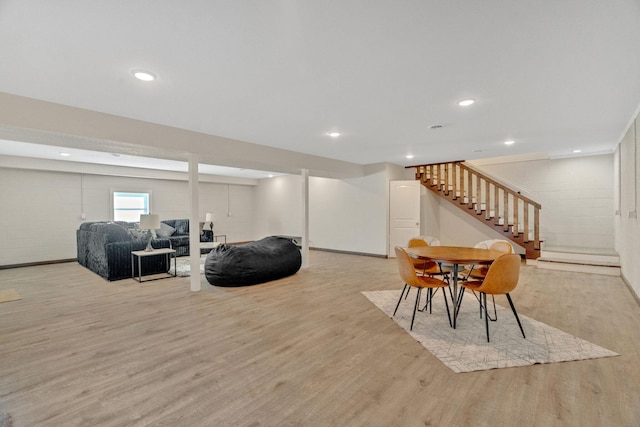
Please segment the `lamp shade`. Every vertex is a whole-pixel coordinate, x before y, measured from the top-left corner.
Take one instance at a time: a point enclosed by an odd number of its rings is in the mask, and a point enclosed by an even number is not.
[[[140,214],[140,229],[154,230],[160,228],[160,220],[158,214]]]
[[[214,221],[214,217],[213,213],[209,212],[207,212],[205,216],[205,222],[212,222]]]

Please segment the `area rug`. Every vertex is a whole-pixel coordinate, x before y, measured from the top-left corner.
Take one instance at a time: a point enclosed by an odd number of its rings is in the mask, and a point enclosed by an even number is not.
[[[9,302],[14,301],[22,299],[21,298],[20,294],[14,289],[7,289],[5,290],[0,290],[0,303]]]
[[[176,260],[176,276],[181,277],[189,277],[191,273],[190,266],[190,257],[178,257]],[[204,274],[204,263],[208,254],[203,254],[200,258],[200,274]],[[171,275],[174,273],[173,262],[170,271]]]
[[[443,299],[440,290],[434,297],[432,312],[417,312],[413,330],[409,331],[416,291],[412,289],[409,297],[402,301],[394,318],[392,315],[401,291],[394,290],[362,292],[364,296],[395,321],[402,328],[450,369],[456,373],[559,362],[590,359],[614,356],[618,354],[530,318],[518,313],[527,339],[522,338],[520,330],[511,310],[496,304],[498,320],[489,324],[491,342],[487,344],[484,319],[479,318],[479,304],[473,294],[465,295],[458,317],[456,329],[452,329],[449,324]],[[504,296],[496,296],[497,301]],[[490,304],[490,315],[493,308]],[[517,309],[517,301],[513,301]]]

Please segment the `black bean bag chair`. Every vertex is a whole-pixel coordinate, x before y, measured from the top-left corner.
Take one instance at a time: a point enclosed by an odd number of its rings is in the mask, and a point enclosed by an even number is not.
[[[293,275],[299,270],[302,260],[300,250],[290,239],[274,236],[270,236],[257,241],[239,245],[233,245],[221,244],[209,253],[205,261],[205,276],[210,285],[216,286],[231,287],[253,285]]]

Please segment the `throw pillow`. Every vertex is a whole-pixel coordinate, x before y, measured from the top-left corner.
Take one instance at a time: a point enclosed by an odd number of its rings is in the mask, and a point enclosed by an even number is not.
[[[146,230],[136,229],[132,228],[128,230],[133,239],[133,240],[140,241],[148,241],[149,236]]]
[[[166,224],[161,222],[160,227],[161,228],[156,230],[156,235],[160,238],[168,238],[174,234],[175,230],[174,228]]]

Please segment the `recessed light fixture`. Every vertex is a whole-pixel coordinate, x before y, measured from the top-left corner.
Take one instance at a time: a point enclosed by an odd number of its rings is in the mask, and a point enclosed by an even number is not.
[[[157,79],[157,75],[149,71],[143,70],[133,70],[132,73],[136,78],[142,81],[148,82]]]
[[[411,159],[415,157],[414,156],[413,154],[407,154],[406,157],[407,159]]]
[[[515,143],[515,141],[513,140],[507,140],[503,143],[506,145],[511,145]]]
[[[461,106],[469,106],[475,103],[476,101],[476,99],[472,98],[467,98],[469,99],[464,99],[458,102],[458,105]]]
[[[336,138],[340,136],[342,134],[339,132],[330,132],[327,134],[331,137]]]
[[[63,157],[67,157],[71,156],[71,154],[66,152],[60,152],[59,155]]]
[[[572,151],[574,152],[572,153],[579,153],[583,151],[580,149],[576,149]]]

